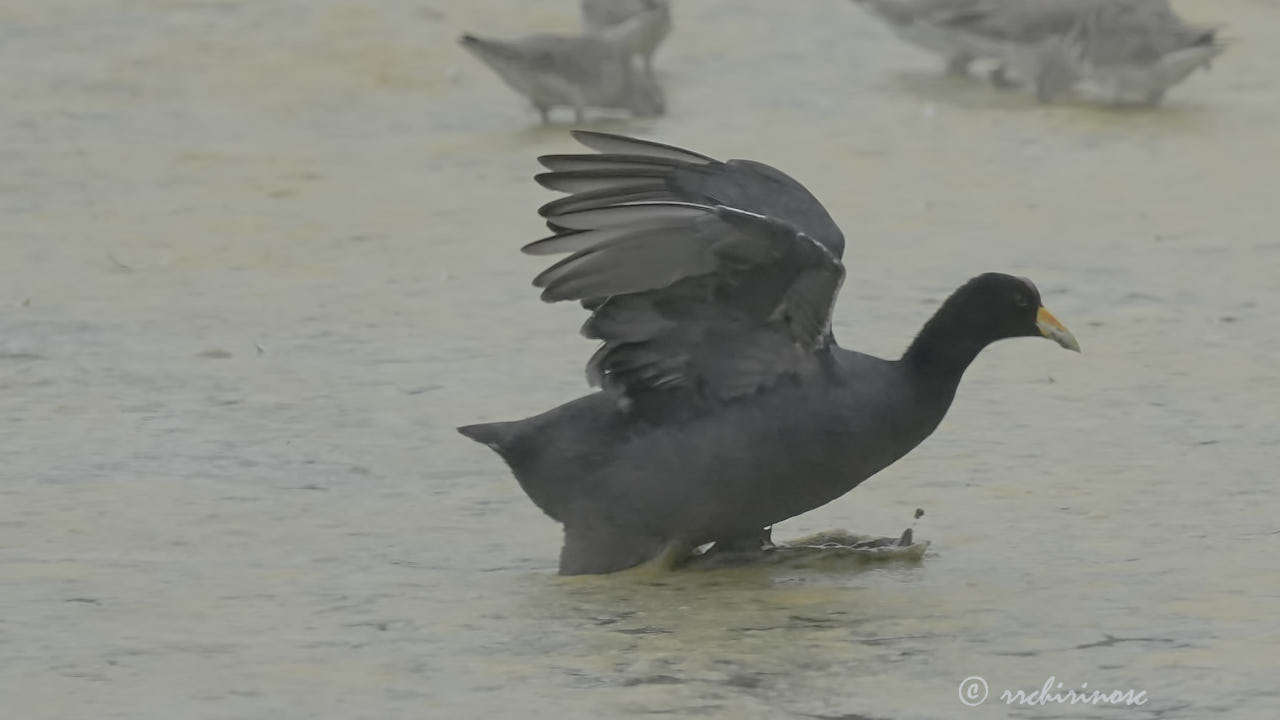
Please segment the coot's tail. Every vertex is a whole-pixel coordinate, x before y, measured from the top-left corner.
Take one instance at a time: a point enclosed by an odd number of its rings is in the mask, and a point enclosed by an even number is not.
[[[457,428],[459,433],[475,441],[488,446],[500,455],[505,456],[506,450],[515,433],[518,422],[494,422],[461,426]]]
[[[559,522],[564,522],[564,509],[574,497],[573,484],[576,478],[572,464],[560,462],[563,458],[557,455],[556,444],[544,442],[535,435],[530,438],[528,420],[474,424],[458,427],[458,432],[464,436],[489,447],[502,457],[523,489],[533,502],[548,515]]]

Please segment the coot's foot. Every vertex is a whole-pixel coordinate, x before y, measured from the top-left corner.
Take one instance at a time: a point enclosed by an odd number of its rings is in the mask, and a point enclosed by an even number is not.
[[[771,539],[771,526],[757,531],[716,539],[712,548],[707,552],[728,553],[757,553],[773,549],[775,546]]]

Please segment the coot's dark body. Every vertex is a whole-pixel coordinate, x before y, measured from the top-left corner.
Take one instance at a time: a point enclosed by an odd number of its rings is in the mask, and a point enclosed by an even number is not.
[[[939,387],[939,394],[918,393],[904,379],[904,366],[841,349],[837,376],[827,383],[774,388],[749,403],[734,404],[721,412],[663,425],[621,411],[615,399],[600,391],[526,420],[466,430],[469,436],[496,446],[531,499],[550,516],[566,525],[566,542],[562,570],[568,573],[605,572],[635,565],[656,556],[672,541],[692,545],[748,534],[831,501],[904,455],[934,430],[948,408],[956,386]],[[839,381],[851,369],[856,382]]]
[[[633,200],[636,178],[658,177],[669,189],[672,175],[691,171],[687,164],[643,155],[643,150],[688,152],[616,136],[578,132],[580,140],[632,150],[620,155],[554,156],[612,164],[577,180],[604,179],[604,187],[578,189],[577,206],[547,215],[555,235],[542,242],[573,255],[538,278],[547,300],[577,299],[594,312],[583,332],[605,342],[589,366],[589,376],[605,389],[528,419],[461,427],[461,433],[498,451],[535,504],[566,527],[560,569],[565,574],[612,572],[643,563],[671,548],[686,549],[711,541],[732,541],[831,501],[906,454],[934,431],[948,410],[963,372],[983,347],[1001,338],[1046,335],[1075,350],[1075,341],[1041,306],[1035,287],[1027,280],[993,272],[973,278],[946,301],[899,360],[885,360],[838,347],[829,333],[829,312],[844,272],[836,257],[844,242],[838,233],[825,244],[801,232],[805,223],[829,231],[835,226],[797,182],[778,174],[804,202],[782,202],[799,221],[755,214],[760,203],[780,205],[773,177],[755,187],[769,199],[753,204],[751,183],[732,184],[742,209],[671,201],[670,194]],[[652,164],[664,169],[651,176],[637,174]]]

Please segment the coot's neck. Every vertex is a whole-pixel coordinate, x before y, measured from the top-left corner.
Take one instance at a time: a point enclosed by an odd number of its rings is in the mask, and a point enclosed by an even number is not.
[[[924,326],[903,355],[901,361],[906,366],[923,377],[954,388],[967,368],[990,340],[974,328],[952,298],[947,301]]]

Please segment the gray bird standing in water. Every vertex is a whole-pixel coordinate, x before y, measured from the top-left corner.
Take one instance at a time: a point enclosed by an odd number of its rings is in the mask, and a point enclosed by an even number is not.
[[[1170,88],[1188,78],[1195,70],[1207,67],[1226,47],[1216,39],[1217,29],[1190,25],[1174,13],[1167,0],[1116,0],[1105,2],[1093,1],[1079,15],[1062,42],[1066,51],[1048,49],[1049,65],[1060,80],[1037,88],[1037,95],[1044,100],[1050,100],[1074,80],[1096,89],[1113,104],[1136,102],[1150,106],[1158,105]]]
[[[944,302],[899,359],[887,360],[838,347],[831,332],[831,313],[844,277],[844,236],[820,203],[800,183],[773,167],[746,159],[722,162],[693,151],[618,135],[578,131],[573,136],[599,154],[549,155],[538,159],[550,171],[536,176],[540,185],[571,194],[539,208],[553,234],[523,248],[531,255],[569,254],[533,280],[547,302],[576,301],[591,313],[581,333],[603,343],[587,363],[587,379],[601,390],[528,419],[463,426],[460,433],[499,452],[532,502],[565,527],[559,568],[562,574],[608,573],[660,558],[677,560],[704,543],[760,544],[767,526],[826,504],[899,459],[931,434],[946,414],[965,369],[988,344],[1008,337],[1045,337],[1078,352],[1076,339],[1041,305],[1039,292],[1029,279],[988,272],[965,283]]]
[[[903,41],[938,55],[945,59],[947,74],[964,75],[975,60],[995,57],[989,44],[983,38],[975,36],[964,27],[964,22],[976,16],[981,17],[990,11],[991,0],[852,0],[882,20],[888,28]]]
[[[659,116],[665,112],[665,99],[660,87],[651,79],[635,71],[621,39],[627,28],[616,28],[607,32],[582,36],[539,34],[513,40],[484,39],[467,33],[460,38],[460,44],[495,71],[507,85],[529,99],[540,115],[543,123],[549,123],[551,108],[566,106],[573,108],[576,122],[582,123],[588,107],[626,110],[639,117]]]
[[[1114,103],[1136,100],[1151,105],[1158,104],[1170,87],[1186,79],[1196,69],[1207,66],[1223,49],[1213,29],[1191,26],[1177,16],[1167,0],[853,0],[877,14],[900,38],[945,57],[949,73],[964,74],[974,60],[993,59],[998,66],[991,79],[1000,85],[1011,85],[1005,69],[1034,90],[1038,99],[1046,103],[1082,83],[1096,88]]]
[[[669,0],[582,0],[581,9],[584,28],[589,33],[602,33],[621,28],[620,41],[630,55],[640,57],[646,76],[652,80],[654,76],[652,60],[657,48],[673,28]]]

